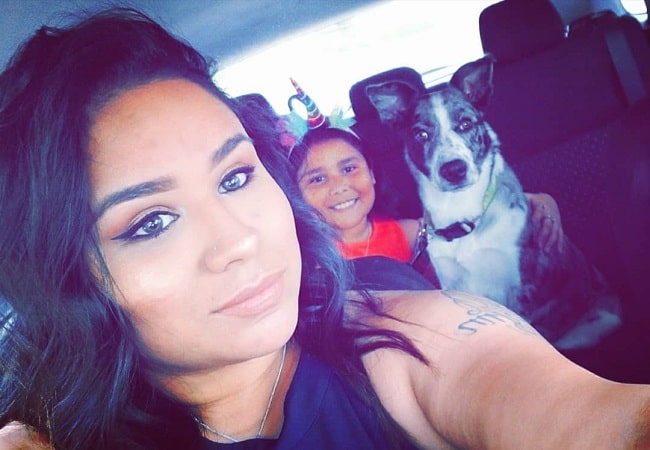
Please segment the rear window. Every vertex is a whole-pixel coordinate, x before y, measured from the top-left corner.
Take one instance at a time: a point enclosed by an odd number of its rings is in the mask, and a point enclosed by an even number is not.
[[[328,115],[340,108],[345,116],[352,116],[347,89],[355,82],[377,73],[400,66],[408,66],[421,73],[426,85],[446,81],[461,64],[483,55],[478,26],[480,12],[497,0],[394,0],[370,4],[308,27],[245,53],[234,59],[221,62],[221,69],[216,78],[218,84],[234,96],[255,92],[264,94],[279,115],[288,113],[287,98],[295,93],[288,77],[293,77],[318,105],[322,112]],[[620,0],[623,8],[643,23],[648,19],[644,0]],[[563,0],[553,0],[563,12],[574,9],[574,3],[563,4]],[[602,9],[607,7],[607,2],[593,2],[593,8]]]
[[[350,115],[348,89],[353,83],[376,73],[400,66],[411,67],[423,74],[426,85],[448,78],[458,65],[483,55],[478,28],[478,17],[485,7],[496,2],[492,0],[473,0],[469,1],[447,0],[426,1],[414,0],[400,0],[371,4],[299,31],[247,53],[236,59],[221,62],[222,70],[216,75],[217,83],[233,96],[256,92],[263,94],[279,114],[288,114],[287,98],[295,93],[288,77],[294,78],[319,106],[325,115],[337,108]]]

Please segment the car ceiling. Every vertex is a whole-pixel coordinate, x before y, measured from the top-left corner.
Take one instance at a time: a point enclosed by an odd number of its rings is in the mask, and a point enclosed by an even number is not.
[[[311,24],[324,20],[376,1],[372,0],[143,0],[125,0],[118,2],[99,2],[95,0],[0,0],[0,27],[2,34],[0,41],[0,63],[3,67],[19,43],[25,40],[39,27],[44,24],[62,26],[72,20],[78,12],[93,11],[114,5],[135,7],[145,12],[187,40],[202,52],[223,61],[249,49]]]

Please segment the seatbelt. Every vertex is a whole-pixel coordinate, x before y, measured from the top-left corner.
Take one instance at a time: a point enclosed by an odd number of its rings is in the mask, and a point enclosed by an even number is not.
[[[613,63],[620,81],[629,106],[632,106],[644,99],[647,96],[640,72],[628,43],[626,36],[622,29],[608,27],[605,31],[605,37],[611,59]]]

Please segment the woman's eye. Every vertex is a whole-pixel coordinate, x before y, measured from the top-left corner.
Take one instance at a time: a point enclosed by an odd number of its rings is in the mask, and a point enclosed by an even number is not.
[[[158,211],[155,211],[150,213],[130,227],[123,233],[112,239],[115,240],[122,240],[131,241],[143,239],[155,238],[165,231],[178,219],[179,215],[174,213]]]
[[[224,177],[219,185],[218,192],[221,193],[227,193],[235,191],[240,189],[246,185],[250,180],[252,173],[254,169],[252,166],[244,166],[236,169],[230,172]]]
[[[353,172],[356,168],[356,166],[352,165],[348,166],[345,166],[343,169],[344,174],[345,173],[349,173]]]

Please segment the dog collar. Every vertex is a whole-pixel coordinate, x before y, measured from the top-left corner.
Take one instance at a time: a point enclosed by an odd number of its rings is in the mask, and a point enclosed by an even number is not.
[[[422,249],[426,246],[426,242],[431,241],[434,237],[439,236],[450,242],[458,238],[463,237],[469,234],[474,230],[476,226],[475,222],[469,221],[456,222],[445,228],[436,229],[433,225],[429,216],[426,213],[422,220],[420,232],[418,234],[420,243],[424,241],[419,237],[425,235],[426,235],[426,240]]]
[[[495,197],[497,188],[496,178],[492,174],[493,170],[492,166],[490,180],[483,199],[482,205],[483,207],[483,212],[485,212],[488,208]]]
[[[467,235],[473,231],[475,227],[475,223],[468,221],[464,221],[462,222],[456,222],[445,228],[438,229],[434,229],[433,232],[435,235],[440,236],[444,238],[449,242],[461,237],[463,237]]]

